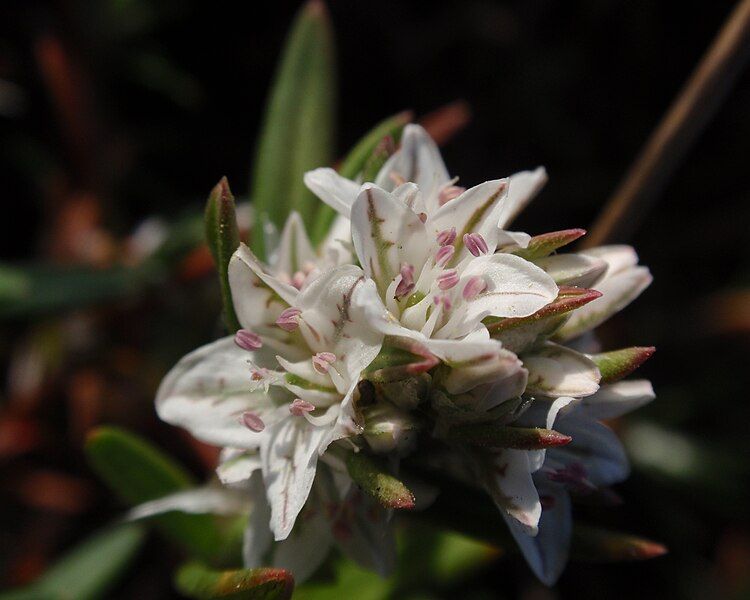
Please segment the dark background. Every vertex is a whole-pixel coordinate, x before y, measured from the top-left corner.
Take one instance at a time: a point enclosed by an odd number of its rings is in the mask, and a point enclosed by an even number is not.
[[[158,215],[168,220],[201,208],[208,190],[225,174],[240,197],[247,192],[254,143],[273,70],[298,2],[258,3],[136,0],[17,2],[5,0],[0,9],[0,190],[3,196],[0,243],[3,261],[112,262],[119,242],[147,216]],[[551,183],[521,218],[517,228],[534,233],[590,224],[729,13],[733,2],[552,1],[328,2],[336,34],[340,88],[338,151],[342,154],[379,119],[408,107],[419,116],[458,98],[471,105],[473,120],[443,150],[449,170],[468,185],[539,165],[547,166]],[[624,424],[649,422],[680,437],[664,453],[692,454],[680,470],[637,462],[632,478],[618,489],[627,503],[621,508],[593,513],[599,522],[657,539],[669,545],[671,554],[649,563],[610,565],[572,564],[551,596],[536,587],[519,559],[503,560],[462,585],[480,597],[577,598],[684,597],[740,597],[747,592],[750,555],[747,425],[750,415],[748,388],[750,169],[750,72],[745,72],[630,240],[656,279],[640,300],[602,330],[608,347],[654,344],[659,352],[641,371],[654,382],[658,400]],[[145,307],[118,306],[84,319],[96,341],[82,350],[70,349],[28,400],[8,374],[0,416],[33,420],[42,440],[28,450],[0,449],[0,584],[19,584],[33,577],[62,549],[118,510],[85,466],[80,451],[84,431],[99,422],[120,422],[157,439],[200,471],[202,463],[183,438],[156,423],[149,404],[153,387],[174,356],[212,335],[214,323],[179,297],[211,298],[213,281],[192,284],[179,278],[163,299],[146,298]],[[169,574],[155,563],[164,555],[157,541],[121,590],[122,597],[163,597],[169,593]],[[14,319],[3,325],[0,353],[12,372],[33,336],[69,317]],[[152,361],[148,310],[167,310],[178,341]],[[55,478],[50,497],[82,497],[78,504],[39,500],[38,472]],[[77,234],[92,228],[101,233],[98,246],[74,247]],[[116,355],[110,362],[100,353],[111,348]],[[432,592],[456,598],[454,590]]]

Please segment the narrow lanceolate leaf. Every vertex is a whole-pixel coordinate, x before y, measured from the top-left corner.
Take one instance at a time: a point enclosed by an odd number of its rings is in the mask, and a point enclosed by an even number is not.
[[[569,436],[558,432],[554,430],[542,428],[530,428],[506,426],[493,422],[457,426],[450,429],[447,435],[449,440],[474,445],[495,448],[507,448],[523,450],[534,450],[566,445],[573,439]]]
[[[307,225],[311,226],[318,202],[313,194],[304,186],[303,176],[306,171],[331,163],[333,156],[334,122],[336,90],[333,39],[330,20],[322,0],[309,0],[298,13],[286,42],[268,102],[257,148],[251,187],[251,195],[257,214],[253,238],[253,249],[258,256],[265,258],[269,249],[265,248],[263,232],[264,214],[279,230],[290,211],[297,210]]]
[[[392,137],[386,136],[379,142],[365,163],[362,172],[362,181],[374,181],[378,173],[388,159],[395,151],[395,144]]]
[[[652,356],[655,351],[655,347],[632,347],[593,355],[588,356],[598,367],[602,376],[601,381],[602,384],[614,383],[630,374],[638,368],[647,360]]]
[[[394,144],[398,144],[405,125],[411,121],[414,115],[409,111],[405,111],[384,119],[356,143],[343,160],[339,169],[339,175],[349,179],[355,179],[364,170],[366,165],[380,144],[387,138],[392,139]],[[336,214],[334,210],[327,205],[320,204],[311,236],[313,243],[318,243],[325,237]]]
[[[259,568],[243,570],[215,571],[195,561],[182,566],[176,573],[175,584],[178,590],[187,597],[198,600],[221,599],[230,600],[286,600],[291,598],[294,587],[294,580],[291,572],[278,568]]]
[[[666,554],[668,550],[664,545],[641,537],[587,526],[576,526],[573,533],[572,546],[572,557],[581,560],[587,560],[597,562],[613,562],[650,559]]]
[[[133,505],[156,499],[195,486],[194,482],[184,469],[143,439],[118,428],[110,427],[99,427],[88,436],[85,449],[89,462],[94,470],[104,481],[124,502]],[[220,533],[213,518],[209,515],[170,513],[154,519],[163,533],[180,544],[193,554],[209,560],[216,559],[223,545]]]
[[[234,198],[230,190],[227,179],[223,177],[210,193],[205,210],[205,233],[207,242],[215,262],[219,278],[225,323],[230,332],[237,331],[240,327],[233,305],[228,276],[228,266],[232,255],[240,245],[239,231],[236,219]]]
[[[415,505],[415,499],[412,493],[404,483],[389,473],[382,462],[361,452],[350,452],[346,459],[347,470],[352,479],[363,491],[377,500],[384,507],[396,509],[413,509]]]
[[[572,311],[602,296],[598,291],[571,287],[560,287],[558,297],[538,311],[530,316],[517,318],[490,318],[483,320],[492,337],[502,342],[504,348],[517,354],[526,350],[530,347],[554,334],[568,319]]]
[[[534,260],[548,256],[558,249],[567,245],[578,239],[586,234],[586,230],[582,229],[569,229],[560,231],[546,233],[532,237],[527,247],[517,249],[512,253],[528,260]]]
[[[104,598],[131,561],[145,539],[145,528],[130,524],[111,528],[98,532],[68,552],[36,581],[27,588],[0,595],[1,599],[58,600],[71,599],[90,600]]]

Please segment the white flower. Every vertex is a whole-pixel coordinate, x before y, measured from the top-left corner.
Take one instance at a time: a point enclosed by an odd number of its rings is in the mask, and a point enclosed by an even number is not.
[[[244,245],[239,248],[228,265],[235,310],[243,328],[233,337],[223,338],[184,357],[164,379],[157,396],[157,411],[162,419],[190,430],[196,437],[218,446],[258,451],[264,484],[271,509],[270,527],[278,541],[288,537],[313,484],[318,458],[333,441],[360,433],[361,427],[355,420],[353,399],[361,372],[379,352],[383,335],[364,326],[363,298],[375,293],[374,283],[366,279],[361,269],[353,265],[336,266],[321,272],[296,216],[286,226],[275,269],[264,266]],[[314,266],[304,272],[298,268],[308,262]]]

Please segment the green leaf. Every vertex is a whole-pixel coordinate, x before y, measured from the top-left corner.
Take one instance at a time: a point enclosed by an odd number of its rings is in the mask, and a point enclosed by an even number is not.
[[[526,450],[544,449],[568,444],[573,438],[553,430],[541,428],[530,428],[507,426],[493,422],[454,426],[446,433],[449,441],[460,442],[479,446],[497,448],[508,448]]]
[[[373,154],[384,139],[391,138],[394,143],[398,143],[403,129],[413,118],[413,114],[409,111],[403,111],[380,122],[356,143],[343,160],[339,169],[339,174],[343,177],[350,179],[356,178],[364,169]],[[318,243],[323,240],[335,217],[335,211],[327,205],[321,203],[316,218],[311,237],[313,243]]]
[[[87,438],[85,450],[92,468],[111,489],[125,502],[132,505],[143,503],[194,486],[193,480],[185,470],[148,442],[137,436],[115,427],[100,427],[92,432]],[[213,517],[209,515],[173,512],[153,519],[164,534],[184,547],[192,554],[207,560],[216,560],[224,548],[221,534]]]
[[[655,351],[655,347],[632,347],[588,356],[596,364],[600,371],[602,384],[613,383],[625,377],[633,372],[652,356]]]
[[[414,496],[404,483],[388,472],[383,462],[368,455],[364,452],[349,452],[346,458],[347,469],[354,482],[366,493],[374,498],[384,506],[388,508],[401,509],[412,509],[415,505]]]
[[[531,238],[527,247],[516,250],[512,253],[528,260],[533,260],[546,257],[558,249],[573,242],[587,233],[584,229],[571,229],[559,231],[551,232],[535,236]]]
[[[236,332],[240,327],[233,305],[228,273],[228,265],[233,254],[240,245],[240,239],[235,210],[235,202],[226,177],[223,177],[210,193],[205,210],[205,235],[218,271],[225,323],[230,332]]]
[[[284,600],[291,598],[294,587],[294,581],[290,572],[277,568],[260,568],[244,570],[214,571],[197,562],[191,562],[181,567],[176,574],[175,583],[178,590],[190,599],[203,600],[218,598],[229,600]]]
[[[79,308],[119,298],[131,296],[142,290],[146,281],[141,270],[118,267],[99,269],[88,267],[61,267],[53,265],[35,265],[24,268],[0,265],[0,318],[11,318],[31,316],[58,312],[74,308]]]
[[[21,600],[25,599],[46,600],[91,600],[105,597],[141,546],[145,538],[145,529],[139,525],[130,524],[106,529],[98,532],[70,551],[35,582],[25,589],[11,591],[0,595],[0,600]]]
[[[320,0],[309,0],[298,13],[286,42],[269,98],[257,148],[252,180],[251,195],[257,214],[252,242],[253,249],[258,256],[265,259],[266,251],[263,230],[264,214],[280,229],[290,211],[297,210],[307,226],[311,227],[318,200],[304,185],[303,174],[308,170],[331,163],[333,156],[334,122],[336,90],[333,39],[330,21],[324,3]]]

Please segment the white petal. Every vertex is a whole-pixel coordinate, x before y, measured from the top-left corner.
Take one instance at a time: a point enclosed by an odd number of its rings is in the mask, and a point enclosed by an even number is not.
[[[348,505],[343,508],[336,521],[338,535],[335,541],[344,554],[364,568],[376,572],[382,577],[387,577],[393,572],[396,560],[396,546],[394,525],[389,512],[370,499],[364,496],[359,490],[355,488],[347,501]]]
[[[304,182],[308,188],[327,204],[344,217],[349,218],[352,205],[359,191],[359,185],[352,181],[341,176],[334,170],[330,168],[319,168],[304,174]]]
[[[220,458],[220,463],[216,470],[217,475],[222,483],[226,485],[236,484],[249,480],[252,474],[261,468],[261,462],[259,454],[255,452],[248,452],[242,449],[228,448],[224,448],[221,453]]]
[[[163,380],[157,393],[156,410],[161,419],[171,424],[185,428],[198,438],[210,444],[247,449],[257,448],[265,434],[251,431],[240,422],[240,417],[244,411],[252,411],[264,419],[273,415],[286,392],[271,387],[268,394],[260,391],[251,392],[250,368],[249,359],[263,366],[269,360],[263,350],[251,353],[237,347],[232,337],[227,337],[202,347],[182,358]]]
[[[338,215],[336,216],[326,237],[321,245],[321,251],[322,259],[326,262],[328,266],[336,266],[346,264],[351,264],[353,261],[353,246],[351,242],[351,224],[348,218]]]
[[[572,519],[570,498],[568,492],[561,486],[551,484],[539,485],[539,494],[553,504],[551,507],[543,509],[536,536],[529,536],[516,521],[506,516],[506,521],[524,556],[535,575],[547,586],[552,586],[560,576],[568,560],[572,530]]]
[[[275,272],[286,274],[291,277],[296,272],[303,269],[316,260],[316,256],[309,239],[300,215],[296,212],[292,212],[286,220],[277,252],[272,262]]]
[[[270,514],[270,508],[267,501],[262,477],[260,472],[256,471],[249,482],[248,493],[251,505],[248,519],[243,538],[243,563],[246,569],[264,566],[265,556],[272,544],[272,534],[269,526]]]
[[[233,254],[228,267],[228,274],[234,308],[239,320],[243,327],[250,329],[255,329],[260,326],[271,326],[281,312],[293,302],[297,295],[297,290],[268,273],[260,262],[245,245],[241,244],[239,249]]]
[[[543,167],[539,167],[532,171],[525,171],[514,174],[509,179],[509,186],[508,195],[503,205],[503,209],[498,219],[498,227],[505,229],[539,192],[548,180],[546,171]]]
[[[402,263],[408,263],[416,267],[418,274],[436,243],[428,235],[425,226],[414,212],[403,203],[381,188],[370,185],[363,187],[352,208],[352,234],[354,246],[361,265],[368,276],[375,280],[381,293],[385,291],[400,271]]]
[[[487,284],[485,291],[466,303],[466,311],[461,325],[449,337],[459,337],[474,329],[481,320],[489,316],[504,317],[524,317],[533,314],[557,297],[558,289],[552,278],[530,262],[516,256],[507,254],[497,254],[488,256],[482,256],[472,260],[463,271],[458,286],[460,290],[472,276],[481,276]]]
[[[556,425],[556,430],[572,437],[573,441],[568,445],[558,448],[548,450],[548,458],[565,463],[578,462],[584,466],[588,474],[587,479],[596,486],[608,486],[623,480],[629,475],[629,464],[621,443],[613,431],[605,425],[595,420],[582,417],[574,410],[571,414],[561,416]]]
[[[458,249],[463,246],[463,235],[469,233],[479,233],[484,237],[488,245],[490,255],[495,251],[500,235],[498,220],[507,195],[508,179],[499,179],[482,183],[465,191],[459,196],[445,204],[432,215],[429,224],[437,231],[448,229],[455,226],[457,232],[456,245]],[[463,248],[460,257],[468,255],[468,250]]]
[[[314,479],[317,461],[322,442],[328,436],[329,428],[311,426],[306,420],[294,417],[290,417],[268,427],[268,435],[264,437],[260,450],[262,459],[263,478],[271,511],[270,527],[277,541],[286,539],[291,531],[297,517],[307,498]]]
[[[245,492],[218,487],[203,487],[180,491],[136,506],[127,513],[126,520],[132,521],[146,518],[174,511],[193,514],[214,514],[228,516],[235,516],[243,513],[249,508]]]
[[[555,255],[535,260],[534,263],[551,276],[558,285],[565,285],[586,288],[594,287],[608,269],[608,264],[604,260],[580,254],[567,253]]]
[[[345,393],[351,383],[359,379],[359,374],[379,353],[383,338],[382,334],[367,327],[364,307],[377,292],[374,283],[366,278],[361,269],[352,265],[345,265],[331,270],[319,276],[300,294],[296,306],[302,310],[300,329],[313,352],[333,352],[337,359],[330,367],[329,372],[340,393]],[[340,381],[332,376],[333,370],[341,376]]]
[[[596,285],[596,289],[600,292],[602,296],[575,310],[570,318],[556,334],[556,339],[566,341],[596,327],[624,308],[637,297],[650,285],[652,278],[648,268],[641,266],[636,267],[629,267],[611,277],[605,274],[605,278]]]
[[[294,528],[288,537],[274,545],[273,553],[271,562],[273,567],[286,569],[294,575],[295,583],[301,583],[310,577],[327,558],[333,542],[330,524],[325,514],[326,507],[314,505],[304,509],[300,515]]]
[[[600,373],[595,364],[584,355],[566,347],[548,342],[523,357],[524,366],[529,370],[529,379],[526,390],[531,394],[535,393],[553,397],[565,396],[576,397],[588,396],[596,392],[599,388]]]
[[[580,253],[587,256],[605,261],[608,265],[608,269],[605,277],[610,277],[638,264],[638,257],[636,252],[633,247],[626,245],[609,245],[592,248]]]
[[[616,418],[636,409],[652,401],[656,397],[651,384],[648,380],[628,380],[602,386],[597,393],[583,399],[578,407],[578,411],[593,419],[607,419]]]
[[[528,453],[521,450],[513,450],[505,449],[494,456],[489,469],[485,469],[485,484],[490,495],[498,507],[519,523],[523,530],[532,535],[536,534],[538,522],[542,511],[537,491],[532,478]]]
[[[410,124],[405,127],[401,142],[401,148],[392,156],[388,160],[381,169],[375,182],[378,186],[391,191],[402,181],[416,183],[420,190],[429,214],[437,209],[439,192],[450,180],[448,173],[437,146],[424,129],[418,125]]]

